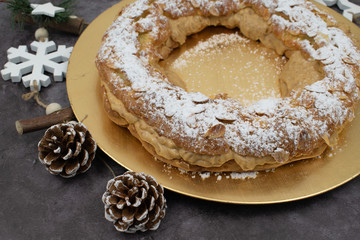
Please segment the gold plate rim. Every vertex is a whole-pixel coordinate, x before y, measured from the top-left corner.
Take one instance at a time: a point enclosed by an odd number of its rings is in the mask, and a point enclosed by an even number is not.
[[[268,204],[290,202],[315,196],[334,189],[355,178],[360,174],[360,163],[355,160],[360,158],[360,149],[355,148],[360,142],[360,138],[357,137],[360,133],[360,120],[359,107],[356,112],[358,116],[349,126],[350,130],[343,134],[353,142],[347,144],[344,149],[329,161],[325,159],[306,160],[281,167],[273,172],[262,172],[254,179],[241,180],[224,178],[220,182],[215,175],[205,179],[173,169],[164,171],[162,163],[153,160],[148,161],[151,156],[141,147],[140,143],[125,130],[115,125],[108,120],[102,107],[101,95],[99,90],[98,75],[94,60],[101,41],[102,36],[122,7],[135,0],[124,0],[111,7],[97,17],[81,35],[74,47],[69,62],[66,85],[71,106],[77,119],[82,119],[87,116],[84,123],[92,134],[100,149],[117,163],[129,170],[148,173],[156,178],[166,189],[195,198],[219,202],[238,204]],[[360,31],[358,27],[331,9],[318,5],[323,10],[327,11],[339,21],[348,25],[358,38],[360,43]],[[345,157],[351,150],[350,163],[356,166],[347,167],[339,160]],[[337,169],[345,166],[346,170],[336,174]],[[282,188],[273,189],[273,184],[282,184]],[[330,172],[331,176],[335,181],[326,176],[326,169]],[[294,191],[292,184],[293,182],[299,189]],[[292,175],[299,172],[300,178],[297,174],[294,181]],[[320,178],[325,175],[325,179]],[[289,185],[285,181],[290,181]]]

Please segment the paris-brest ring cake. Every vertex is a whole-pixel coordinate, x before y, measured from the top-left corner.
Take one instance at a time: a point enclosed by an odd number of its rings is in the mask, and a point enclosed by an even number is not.
[[[338,27],[336,21],[326,13],[319,10],[312,3],[301,0],[224,0],[220,1],[202,0],[139,0],[124,8],[105,34],[96,61],[100,76],[104,99],[105,110],[112,121],[121,126],[127,127],[149,152],[159,160],[182,169],[192,171],[233,171],[237,172],[265,170],[277,167],[290,162],[319,156],[327,147],[336,144],[338,135],[354,117],[354,108],[359,99],[360,75],[360,55],[352,40]],[[189,92],[171,82],[159,65],[159,61],[166,59],[171,52],[186,41],[187,36],[199,32],[209,26],[223,26],[230,29],[239,28],[242,34],[248,38],[260,42],[266,47],[274,50],[277,54],[286,56],[288,60],[280,75],[280,86],[283,97],[278,99],[265,99],[246,107],[241,105],[238,101],[223,94],[219,94],[211,98],[199,92]]]

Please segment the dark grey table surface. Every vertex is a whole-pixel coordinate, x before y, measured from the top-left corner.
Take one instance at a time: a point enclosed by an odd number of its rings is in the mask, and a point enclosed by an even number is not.
[[[117,175],[127,171],[115,163],[99,150],[92,166],[88,172],[71,179],[66,179],[50,175],[37,159],[37,144],[46,130],[20,135],[18,135],[13,124],[17,120],[40,116],[44,114],[44,109],[31,100],[27,102],[21,99],[21,95],[29,91],[21,83],[16,84],[0,79],[0,235],[0,239],[131,239],[303,239],[360,239],[360,181],[359,177],[329,192],[307,199],[294,202],[270,205],[236,205],[205,201],[185,196],[166,190],[165,194],[168,206],[166,214],[158,230],[143,233],[129,234],[119,233],[104,217],[104,206],[101,200],[107,181],[113,177],[100,159],[104,159],[114,170]],[[0,65],[2,69],[7,60],[7,48],[32,43],[36,27],[27,25],[23,31],[11,28],[10,13],[5,3],[0,3]],[[75,13],[90,22],[105,10],[115,4],[119,0],[93,1],[77,0]],[[48,88],[43,88],[40,94],[41,99],[46,103],[57,102],[66,107],[70,105],[67,95],[65,82],[51,84]],[[58,45],[63,44],[69,46],[74,45],[78,37],[70,34],[50,30],[50,36]]]

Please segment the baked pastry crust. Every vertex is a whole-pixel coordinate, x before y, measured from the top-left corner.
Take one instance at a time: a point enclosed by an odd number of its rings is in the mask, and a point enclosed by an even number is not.
[[[153,1],[140,0],[124,8],[118,17],[105,33],[96,61],[104,94],[104,107],[110,119],[120,126],[126,126],[134,136],[138,138],[149,152],[160,160],[186,170],[197,171],[249,171],[270,169],[291,162],[320,155],[328,145],[334,145],[338,135],[353,118],[355,105],[358,101],[360,54],[348,36],[337,27],[334,19],[308,2],[303,1],[269,0],[238,1],[232,0],[216,1],[204,0],[157,0]],[[238,27],[246,37],[262,42],[265,46],[275,50],[280,55],[285,55],[289,57],[287,74],[283,74],[282,80],[285,98],[279,99],[264,99],[248,107],[244,107],[234,99],[226,98],[221,95],[212,99],[200,93],[190,93],[170,82],[158,63],[161,59],[165,59],[173,49],[184,43],[188,35],[198,32],[208,26],[219,26],[230,28]],[[304,83],[299,83],[307,76],[304,71],[292,77],[287,76],[301,63],[305,64],[311,75]],[[297,77],[296,84],[290,87],[290,80]]]

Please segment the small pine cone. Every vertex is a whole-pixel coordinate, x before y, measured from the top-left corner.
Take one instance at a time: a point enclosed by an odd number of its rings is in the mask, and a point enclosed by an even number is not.
[[[133,233],[139,230],[143,232],[149,230],[155,230],[159,227],[161,220],[165,217],[166,201],[164,197],[164,191],[162,186],[158,184],[152,176],[141,173],[137,173],[128,171],[122,175],[110,180],[107,184],[106,191],[103,195],[102,200],[105,205],[105,219],[114,223],[114,227],[120,232]]]
[[[90,168],[92,162],[95,156],[95,152],[97,147],[96,143],[87,129],[82,123],[73,122],[75,123],[66,123],[54,125],[47,130],[38,145],[39,157],[40,162],[45,165],[46,169],[53,175],[59,175],[66,178],[69,178],[86,171]]]

